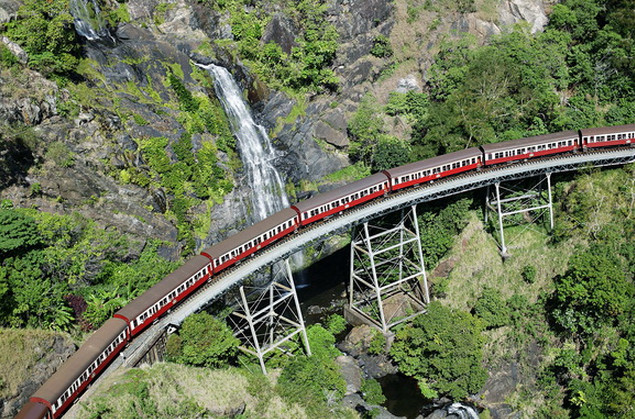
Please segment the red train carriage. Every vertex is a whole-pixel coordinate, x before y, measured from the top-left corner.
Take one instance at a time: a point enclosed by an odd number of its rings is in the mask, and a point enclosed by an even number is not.
[[[296,212],[290,208],[286,208],[255,224],[217,244],[204,250],[200,253],[207,257],[213,264],[215,273],[220,271],[273,242],[295,230],[298,225]]]
[[[291,207],[296,210],[299,216],[300,224],[304,226],[328,216],[334,214],[382,195],[389,191],[388,177],[383,173],[378,173],[327,192],[319,194],[309,199],[299,202]]]
[[[216,273],[298,228],[380,196],[390,191],[474,169],[480,166],[512,161],[592,147],[605,147],[635,143],[635,124],[614,127],[586,129],[578,132],[570,131],[481,146],[481,152],[474,148],[406,165],[376,174],[296,204],[205,250],[202,254],[189,260],[181,267],[120,310],[88,339],[83,346],[52,375],[23,407],[16,418],[27,419],[56,418],[60,416],[93,379],[123,348],[132,337],[140,332],[154,320],[192,292]]]
[[[130,325],[130,331],[133,336],[138,334],[154,320],[192,292],[212,276],[212,269],[210,261],[206,257],[198,255],[190,259],[183,265],[121,309],[115,313],[114,317],[122,319]]]
[[[112,318],[90,336],[86,342],[54,373],[29,400],[34,403],[40,403],[47,407],[49,417],[57,418],[69,407],[76,398],[88,385],[92,380],[117,354],[126,344],[130,338],[126,322],[120,319]],[[34,414],[38,411],[32,407],[28,410]]]
[[[566,131],[557,133],[531,137],[499,143],[483,145],[480,147],[484,155],[485,165],[489,165],[559,153],[571,151],[580,148],[579,134],[575,131]]]
[[[34,402],[29,400],[25,404],[15,417],[14,419],[41,419],[45,418],[49,419],[52,418],[52,414],[48,407],[42,403]]]
[[[582,142],[583,146],[593,148],[597,147],[618,146],[618,145],[635,144],[635,124],[628,124],[619,126],[584,129],[580,130],[580,134],[582,138]]]
[[[482,165],[482,153],[478,148],[475,147],[408,164],[384,171],[390,178],[391,190],[396,190],[440,178],[474,169]]]

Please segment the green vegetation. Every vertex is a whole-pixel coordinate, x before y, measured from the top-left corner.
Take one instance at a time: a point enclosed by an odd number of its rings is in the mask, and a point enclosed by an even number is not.
[[[335,347],[335,338],[333,334],[319,325],[312,325],[307,328],[307,334],[312,352],[310,357],[299,355],[289,360],[284,366],[278,381],[279,392],[285,399],[305,406],[310,417],[329,416],[329,405],[341,399],[346,389],[346,384],[340,373],[339,368],[334,360],[341,353]]]
[[[236,46],[235,50],[239,56],[261,80],[274,89],[287,89],[293,92],[336,90],[338,81],[330,67],[337,49],[337,33],[333,25],[326,19],[327,3],[321,0],[303,0],[293,4],[282,1],[273,2],[279,7],[284,8],[285,14],[291,18],[299,33],[289,54],[285,53],[280,45],[270,41],[262,46],[261,41],[264,29],[271,18],[270,4],[255,5],[245,0],[229,0],[215,3],[213,7],[230,14],[233,40],[222,40],[218,42],[225,45],[231,42]]]
[[[339,408],[332,405],[343,396],[346,385],[334,360],[341,353],[335,347],[335,338],[332,332],[318,325],[313,325],[306,328],[313,355],[308,357],[299,352],[291,357],[285,355],[275,356],[267,361],[269,370],[277,367],[280,371],[276,386],[272,386],[259,372],[252,371],[254,364],[241,371],[251,381],[250,393],[262,398],[255,410],[261,415],[272,407],[266,400],[273,399],[285,400],[283,404],[303,406],[310,418],[329,415],[334,408],[339,412]],[[167,344],[168,360],[183,364],[216,368],[236,363],[235,355],[238,342],[224,322],[215,319],[207,313],[193,315],[187,318],[178,334],[171,335]],[[344,325],[342,316],[332,316],[330,323],[332,329],[341,330]],[[300,349],[298,342],[289,342],[289,351],[295,351]],[[241,357],[241,364],[248,365],[254,358]],[[237,374],[239,369],[231,368],[228,374]]]
[[[536,417],[628,417],[632,399],[633,356],[632,307],[634,289],[633,272],[633,214],[630,208],[633,190],[633,166],[627,168],[583,173],[556,183],[556,229],[550,237],[545,230],[527,229],[523,226],[505,228],[512,257],[503,262],[492,237],[486,233],[474,212],[468,212],[469,223],[438,266],[449,272],[441,282],[445,283],[443,303],[461,310],[470,310],[481,320],[488,338],[484,352],[484,363],[492,373],[509,368],[509,363],[514,361],[519,367],[521,382],[507,399],[514,410]]]
[[[494,288],[485,287],[481,295],[474,305],[474,311],[475,315],[482,319],[486,328],[494,328],[503,326],[509,323],[510,311],[499,290]]]
[[[363,395],[365,401],[371,404],[378,405],[382,404],[386,401],[386,397],[383,394],[382,388],[380,384],[377,380],[373,379],[367,379],[362,381],[361,391]]]
[[[460,400],[478,391],[486,381],[487,373],[482,366],[482,347],[484,342],[479,321],[467,313],[449,308],[433,300],[429,305],[427,313],[416,317],[411,326],[398,331],[390,353],[398,364],[400,371],[407,375],[417,378],[423,395],[430,398],[447,395],[456,400]]]
[[[464,228],[467,223],[468,211],[472,203],[471,199],[466,198],[456,200],[451,200],[448,202],[441,201],[425,205],[425,211],[419,214],[419,225],[421,242],[424,259],[428,266],[435,266],[439,259],[451,248],[454,243],[456,235]]]
[[[20,44],[29,55],[29,66],[41,72],[46,75],[67,77],[73,73],[78,64],[79,46],[73,24],[73,19],[70,14],[68,2],[63,0],[42,1],[36,0],[26,0],[18,10],[18,19],[7,23],[6,36]]]
[[[384,110],[371,99],[361,103],[349,126],[352,143],[348,153],[353,160],[373,161],[377,143],[383,132],[382,114],[405,117],[412,130],[408,143],[412,150],[406,160],[413,161],[477,145],[571,129],[633,122],[635,118],[635,103],[632,99],[635,88],[635,73],[630,58],[633,53],[633,20],[627,18],[630,3],[617,1],[606,4],[598,1],[569,0],[555,6],[545,31],[531,34],[526,26],[517,26],[511,31],[491,38],[486,45],[479,47],[475,37],[467,35],[460,39],[444,41],[429,72],[429,82],[425,92],[392,93]],[[408,14],[415,20],[422,9],[451,7],[440,4],[409,2]],[[377,36],[373,48],[373,55],[387,56],[390,43]],[[474,3],[470,1],[456,7],[459,12],[470,11]]]
[[[331,334],[336,335],[344,331],[347,327],[347,323],[343,316],[336,314],[331,314],[327,320],[327,324],[326,328]]]
[[[380,58],[390,57],[393,53],[392,47],[391,47],[389,38],[383,35],[377,35],[373,40],[373,45],[370,52],[373,55]]]
[[[411,151],[409,145],[396,137],[387,135],[384,131],[384,120],[378,115],[381,109],[372,95],[366,95],[357,110],[348,123],[348,130],[351,140],[349,151],[349,155],[354,162],[360,162],[370,167],[373,172],[380,171],[410,162]]]
[[[185,320],[178,335],[174,334],[170,336],[168,344],[169,352],[169,359],[182,364],[217,368],[226,365],[235,358],[236,353],[239,342],[225,323],[204,312],[192,315]]]
[[[12,208],[9,204],[0,210],[0,241],[2,260],[0,267],[0,293],[2,300],[0,307],[0,325],[16,327],[26,326],[62,330],[70,330],[78,326],[89,328],[98,326],[127,302],[155,283],[168,273],[175,269],[176,264],[167,262],[156,255],[157,243],[151,243],[144,248],[137,260],[124,262],[126,255],[136,246],[116,231],[99,229],[95,224],[76,213],[62,216],[26,209]]]

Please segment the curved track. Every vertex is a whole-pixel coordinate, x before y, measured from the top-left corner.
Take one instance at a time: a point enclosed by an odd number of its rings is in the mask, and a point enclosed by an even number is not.
[[[170,325],[179,325],[190,315],[198,311],[212,300],[231,288],[240,284],[244,278],[261,268],[286,257],[309,245],[322,241],[333,234],[345,232],[353,226],[377,217],[411,205],[434,200],[464,192],[477,189],[500,182],[524,178],[547,173],[558,173],[578,170],[582,168],[618,165],[635,162],[635,147],[623,148],[575,154],[561,155],[509,165],[484,169],[480,171],[443,179],[435,182],[400,191],[343,213],[299,231],[286,237],[267,249],[214,277],[212,282],[208,283],[136,338],[102,374],[98,382],[122,366],[133,367],[161,333]],[[76,409],[72,408],[68,413],[69,417],[75,416]],[[93,391],[87,390],[82,397],[87,397]]]

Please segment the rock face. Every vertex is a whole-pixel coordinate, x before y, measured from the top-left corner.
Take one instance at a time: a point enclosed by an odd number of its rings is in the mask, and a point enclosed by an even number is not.
[[[544,28],[548,21],[545,11],[543,0],[508,0],[500,3],[498,11],[499,13],[499,20],[502,25],[509,25],[523,21],[528,22],[531,26],[531,32],[534,33],[540,31]]]
[[[13,383],[5,383],[16,389],[6,399],[0,399],[0,418],[12,418],[29,398],[41,385],[47,379],[52,375],[61,364],[75,352],[76,348],[67,336],[58,334],[34,331],[26,331],[0,330],[0,339],[10,341],[12,345],[11,350],[23,350],[24,357],[29,357],[27,368],[23,375],[29,378],[17,385]],[[36,337],[30,337],[31,334],[44,335]],[[7,337],[7,334],[18,336]]]
[[[295,39],[298,34],[294,22],[287,16],[281,13],[276,13],[263,32],[262,43],[265,44],[273,42],[279,45],[286,54],[290,54],[292,47],[296,45]]]
[[[21,3],[16,0],[0,0],[0,24],[8,22],[13,19],[17,16],[17,11]]]

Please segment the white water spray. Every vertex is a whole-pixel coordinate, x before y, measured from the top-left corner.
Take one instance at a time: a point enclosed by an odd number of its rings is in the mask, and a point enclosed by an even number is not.
[[[107,28],[105,20],[102,15],[98,4],[98,0],[70,0],[70,12],[74,19],[74,25],[77,32],[80,36],[93,41],[107,38],[114,42],[114,41]]]
[[[453,414],[457,416],[462,419],[480,419],[475,409],[470,406],[459,403],[454,403],[448,406],[446,410],[447,410],[448,414]]]
[[[228,117],[233,132],[236,137],[250,193],[250,199],[253,210],[253,222],[257,222],[290,205],[281,176],[273,164],[276,154],[264,127],[255,122],[249,108],[243,99],[241,90],[227,69],[213,64],[199,66],[208,71],[214,80],[215,91]],[[292,256],[292,261],[296,268],[303,267],[303,254],[301,250]]]
[[[276,155],[264,127],[255,122],[248,107],[242,97],[241,91],[231,74],[223,67],[210,64],[202,67],[213,76],[215,91],[223,106],[231,124],[232,130],[236,137],[247,179],[246,180],[250,190],[254,221],[259,221],[284,208],[290,206],[280,174],[273,165]]]

